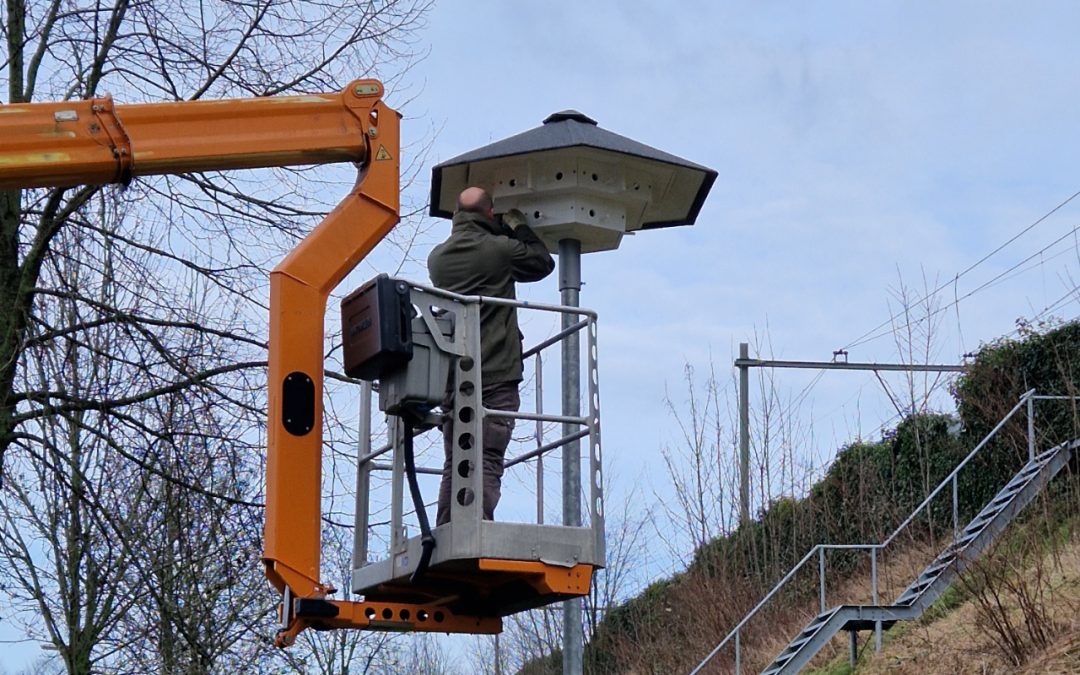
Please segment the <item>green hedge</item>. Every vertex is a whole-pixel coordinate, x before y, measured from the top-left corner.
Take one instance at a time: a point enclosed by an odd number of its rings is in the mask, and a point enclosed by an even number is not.
[[[1020,399],[1024,392],[1033,389],[1040,395],[1072,396],[1080,394],[1080,323],[1072,322],[1041,333],[1027,331],[1018,339],[1003,339],[982,347],[968,370],[958,381],[954,393],[964,428],[962,438],[972,446],[987,435]],[[970,472],[961,487],[973,500],[984,502],[1027,461],[1027,410],[1020,410],[975,461],[976,471]],[[1041,451],[1078,436],[1077,409],[1072,401],[1037,401],[1034,406],[1037,451]]]

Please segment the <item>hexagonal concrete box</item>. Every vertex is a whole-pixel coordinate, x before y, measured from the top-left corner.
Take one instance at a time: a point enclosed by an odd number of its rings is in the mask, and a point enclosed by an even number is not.
[[[433,168],[430,215],[451,218],[458,194],[467,186],[482,186],[492,194],[499,212],[517,208],[526,214],[530,225],[553,252],[557,252],[560,239],[580,240],[582,253],[617,249],[625,232],[693,224],[717,175],[715,171],[600,128],[596,121],[577,111],[569,110],[550,115],[539,127],[450,159]]]

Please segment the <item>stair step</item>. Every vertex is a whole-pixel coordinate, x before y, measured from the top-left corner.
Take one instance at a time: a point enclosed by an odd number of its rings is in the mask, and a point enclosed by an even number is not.
[[[1005,491],[996,498],[990,503],[993,505],[1003,505],[1012,500],[1013,498],[1020,490],[1018,487],[1017,489]]]
[[[774,662],[781,665],[791,659],[795,655],[798,650],[798,647],[793,647],[789,644],[780,654]]]
[[[1048,461],[1062,452],[1062,451],[1067,449],[1065,445],[1053,447],[1036,455],[1036,461]]]
[[[977,538],[981,531],[971,532],[965,532],[961,534],[961,536],[954,540],[949,546],[947,550],[954,554],[958,554],[964,550],[970,542]]]
[[[822,623],[814,624],[804,629],[792,642],[793,646],[797,642],[804,642],[814,636],[818,631]]]
[[[834,615],[835,609],[830,611],[817,615],[797,637],[789,643],[785,649],[777,656],[773,663],[776,669],[763,671],[763,673],[775,672],[779,672],[787,662],[797,654],[801,648],[813,639],[820,629]]]
[[[1028,476],[1032,475],[1040,470],[1044,464],[1036,463],[1026,465],[1019,475]]]
[[[834,612],[830,610],[829,612],[822,613],[816,616],[811,622],[808,626],[808,628],[812,626],[816,627],[825,622],[831,617]]]
[[[952,564],[952,560],[947,561],[933,564],[924,571],[923,575],[935,575],[939,572],[948,568]]]
[[[813,633],[802,636],[792,641],[788,646],[785,651],[790,653],[794,653],[805,644],[813,637]]]
[[[1042,467],[1039,465],[1025,465],[1006,485],[1002,490],[1018,490],[1028,483],[1032,476],[1036,474]]]

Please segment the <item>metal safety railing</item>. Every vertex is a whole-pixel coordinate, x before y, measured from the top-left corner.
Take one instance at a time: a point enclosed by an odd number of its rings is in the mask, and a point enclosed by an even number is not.
[[[933,501],[947,489],[951,489],[951,519],[954,538],[960,530],[960,520],[958,478],[960,473],[970,462],[1001,430],[1021,410],[1026,408],[1027,422],[1027,449],[1029,462],[1035,459],[1035,402],[1043,400],[1080,400],[1080,397],[1036,395],[1034,388],[1022,394],[1019,401],[953,470],[940,483],[906,519],[882,543],[864,544],[819,544],[813,547],[711,651],[689,675],[696,675],[730,643],[734,652],[735,673],[740,675],[742,662],[742,633],[747,624],[781,592],[803,568],[816,559],[819,608],[823,614],[827,609],[826,556],[829,551],[840,550],[867,551],[870,561],[870,592],[872,605],[878,605],[879,591],[878,567],[882,552],[924,512],[928,509]],[[881,650],[882,626],[879,620],[874,627],[876,652]]]
[[[523,350],[523,366],[533,362],[535,402],[535,410],[504,411],[478,406],[481,426],[484,417],[505,418],[535,423],[533,447],[522,454],[504,459],[505,470],[526,463],[534,463],[536,470],[536,524],[544,524],[545,456],[561,447],[577,460],[568,462],[572,471],[580,462],[582,439],[588,444],[588,510],[596,556],[602,561],[604,552],[604,526],[599,384],[597,356],[597,316],[594,311],[583,308],[459,294],[406,281],[414,293],[414,305],[426,298],[440,298],[471,307],[494,305],[514,307],[517,311],[553,314],[565,317],[561,331]],[[379,525],[390,525],[391,550],[395,550],[406,537],[404,519],[409,513],[403,507],[404,491],[401,487],[400,468],[393,463],[376,461],[400,445],[402,435],[398,418],[387,417],[388,441],[373,450],[371,440],[372,383],[364,382],[362,386],[355,522],[356,530],[352,565],[356,569],[368,563],[371,503],[371,474],[375,471],[393,472],[390,520]],[[581,355],[580,334],[585,333],[586,368],[580,370],[584,379],[588,413],[551,414],[544,411],[544,395],[553,393],[544,386],[544,354],[558,345],[577,360],[574,370],[579,370]],[[548,440],[545,424],[561,424],[563,432],[559,437]],[[427,475],[443,475],[443,468],[418,466],[415,472]],[[580,381],[559,383],[582,391]],[[571,489],[581,497],[583,485],[578,482]],[[477,324],[474,328],[479,335],[478,312],[471,314]],[[480,354],[471,355],[480,369]],[[478,462],[480,472],[484,471],[483,462]],[[582,404],[578,395],[578,412]]]

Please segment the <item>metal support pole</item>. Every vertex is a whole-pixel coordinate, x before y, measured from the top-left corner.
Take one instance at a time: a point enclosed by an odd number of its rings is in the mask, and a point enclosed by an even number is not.
[[[1034,410],[1034,397],[1029,395],[1027,398],[1027,433],[1029,462],[1034,460],[1035,456]]]
[[[849,660],[850,666],[854,669],[857,664],[858,658],[858,634],[856,630],[850,630],[850,653]]]
[[[749,365],[739,365],[739,443],[740,451],[739,460],[740,482],[740,522],[747,525],[750,520],[749,495],[749,406],[748,402],[749,374]],[[739,354],[740,360],[748,360],[748,343],[739,343]]]
[[[581,527],[581,506],[580,441],[576,440],[564,446],[562,454],[563,482],[563,525]],[[562,342],[562,415],[570,417],[580,417],[580,332],[573,332]],[[580,597],[563,602],[564,625],[562,671],[566,675],[580,675],[583,671],[583,648],[582,603]],[[574,239],[564,239],[559,241],[559,282],[562,306],[579,307],[581,282],[581,242]],[[562,314],[562,328],[566,329],[578,322],[579,317],[569,314]],[[578,430],[576,425],[563,423],[563,436],[569,435]]]

